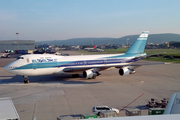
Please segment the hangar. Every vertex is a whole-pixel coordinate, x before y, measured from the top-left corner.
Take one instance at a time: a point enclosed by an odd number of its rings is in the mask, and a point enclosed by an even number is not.
[[[0,50],[1,52],[5,50],[34,50],[35,48],[35,41],[33,40],[1,40],[0,43]]]

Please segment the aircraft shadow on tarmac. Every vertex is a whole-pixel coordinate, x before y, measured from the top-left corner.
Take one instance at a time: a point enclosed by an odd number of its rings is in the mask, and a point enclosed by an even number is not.
[[[65,75],[55,75],[39,76],[29,76],[30,83],[37,83],[42,84],[55,83],[70,84],[94,84],[101,83],[100,81],[96,81],[93,79],[87,79],[82,77],[82,75],[78,76],[80,77],[73,78],[72,75],[68,75],[69,74]],[[14,76],[0,76],[0,84],[5,84],[20,83],[24,83],[24,78],[21,76],[18,75]],[[4,78],[6,79],[3,79]]]

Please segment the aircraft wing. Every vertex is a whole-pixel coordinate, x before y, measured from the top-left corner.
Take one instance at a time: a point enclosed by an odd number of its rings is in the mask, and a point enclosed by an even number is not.
[[[163,54],[167,52],[162,52],[160,53],[152,54],[144,56],[148,58],[149,57],[160,56],[158,55]]]
[[[143,65],[151,65],[164,64],[168,64],[166,63],[161,62],[157,63],[139,63],[133,64],[121,65],[107,66],[102,67],[104,66],[97,67],[99,66],[85,67],[73,67],[65,68],[64,67],[63,72],[71,73],[69,72],[80,72],[91,69],[97,69],[97,71],[110,70],[108,69],[120,68],[129,66],[129,68],[134,69],[135,69]]]
[[[171,64],[169,63],[159,62],[157,63],[143,63],[131,64],[128,65],[132,66],[137,66],[148,65],[152,65],[165,64]]]
[[[70,67],[72,68],[67,68],[63,69],[63,72],[81,72],[87,70],[96,68],[97,69],[99,70],[97,71],[101,71],[109,68],[111,67],[80,67],[76,68],[74,67]]]
[[[180,93],[174,93],[171,97],[169,102],[165,110],[164,114],[180,114]]]

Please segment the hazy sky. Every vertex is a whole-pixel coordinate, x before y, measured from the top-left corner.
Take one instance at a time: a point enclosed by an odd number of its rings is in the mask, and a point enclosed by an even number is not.
[[[159,33],[175,33],[180,34],[180,0],[0,0],[0,40],[17,39],[16,32],[20,33],[19,34],[19,39],[34,40],[38,41],[43,40],[62,40],[72,38],[95,37],[109,37],[118,38],[127,35],[135,34],[139,34],[143,31],[146,30],[150,31],[150,34]]]

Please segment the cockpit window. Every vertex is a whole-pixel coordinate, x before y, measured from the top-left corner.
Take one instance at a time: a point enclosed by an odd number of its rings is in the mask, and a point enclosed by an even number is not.
[[[23,57],[19,57],[16,59],[25,59]]]

